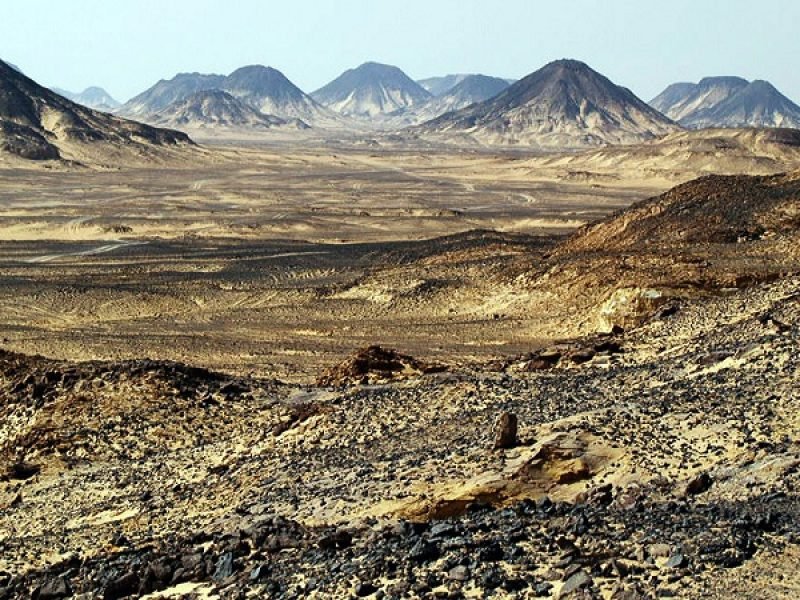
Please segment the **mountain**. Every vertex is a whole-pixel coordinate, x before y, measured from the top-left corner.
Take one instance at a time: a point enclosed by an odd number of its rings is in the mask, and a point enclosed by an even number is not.
[[[470,74],[451,74],[445,76],[433,77],[416,81],[419,85],[435,96],[439,96],[444,94],[449,91],[465,79],[471,76]]]
[[[213,74],[189,73],[181,73],[169,80],[161,80],[152,87],[131,99],[122,106],[120,110],[121,114],[134,117],[143,117],[157,113],[175,102],[183,99],[196,92],[222,88],[226,76]]]
[[[195,93],[170,105],[153,117],[154,123],[179,129],[266,129],[281,128],[308,129],[308,125],[299,119],[287,120],[262,113],[228,93],[220,90],[208,90]]]
[[[242,67],[230,74],[225,80],[222,89],[263,113],[286,119],[300,119],[311,125],[331,125],[338,121],[337,117],[296,86],[277,69],[257,65]]]
[[[413,133],[457,136],[485,143],[501,143],[522,144],[543,148],[577,148],[609,144],[635,143],[679,130],[676,124],[638,98],[628,89],[618,86],[583,63],[575,60],[560,60],[551,63],[512,85],[496,97],[458,111],[444,115],[415,129]]]
[[[748,81],[738,77],[725,76],[727,77],[706,77],[697,84],[685,82],[670,85],[658,96],[651,101],[650,105],[674,120],[680,121],[701,110],[711,108],[735,94],[748,85]]]
[[[432,97],[425,103],[408,108],[396,114],[397,119],[401,121],[406,125],[414,123],[422,123],[447,113],[465,108],[473,104],[491,99],[499,94],[509,87],[508,82],[503,79],[481,75],[468,75],[448,91],[438,96]]]
[[[407,76],[403,71],[396,67],[372,62],[368,62],[354,69],[349,70],[327,85],[311,94],[314,99],[340,114],[353,117],[370,118],[387,114],[424,103],[431,97],[430,93]]]
[[[52,88],[53,91],[77,103],[93,109],[109,112],[118,108],[122,105],[102,88],[94,86],[86,89],[83,92],[77,93],[70,92],[59,88]]]
[[[316,102],[275,69],[258,65],[240,68],[227,76],[214,74],[182,73],[170,80],[162,80],[121,107],[120,114],[151,121],[171,105],[184,100],[198,92],[217,90],[226,92],[259,112],[288,120],[299,119],[310,125],[334,126],[341,124],[341,118]]]
[[[133,154],[141,155],[160,147],[178,146],[191,144],[189,137],[182,133],[156,128],[95,111],[75,103],[47,89],[0,61],[0,155],[12,155],[23,159],[46,160],[63,158],[77,160],[83,159],[91,148],[104,144],[108,151],[121,152],[129,149]]]
[[[696,128],[725,127],[785,127],[796,128],[800,127],[800,107],[787,98],[768,82],[759,80],[751,82],[738,77],[707,77],[696,84],[692,83],[673,84],[650,102],[652,106],[687,127]]]

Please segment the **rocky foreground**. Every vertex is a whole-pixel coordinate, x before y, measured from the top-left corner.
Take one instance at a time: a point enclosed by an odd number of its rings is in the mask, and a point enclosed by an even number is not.
[[[381,362],[382,378],[364,375],[369,385],[354,385],[352,368],[370,368],[356,360],[328,372],[325,387],[296,388],[269,381],[235,378],[169,363],[150,362],[69,364],[8,353],[0,355],[1,432],[0,598],[247,597],[613,597],[793,597],[800,589],[796,568],[800,554],[800,439],[798,426],[800,279],[792,278],[700,301],[678,303],[633,332],[602,337],[484,368],[416,374],[403,355],[388,354],[405,365],[401,371]],[[494,422],[506,412],[519,420],[518,444],[494,450]]]

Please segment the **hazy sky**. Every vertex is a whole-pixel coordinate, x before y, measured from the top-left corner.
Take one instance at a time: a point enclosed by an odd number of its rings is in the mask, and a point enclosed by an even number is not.
[[[800,19],[799,0],[380,0],[38,0],[2,1],[3,34],[0,38],[0,58],[14,63],[42,84],[79,91],[90,85],[101,85],[123,102],[163,78],[187,71],[227,73],[242,65],[258,63],[276,67],[307,92],[315,90],[347,69],[368,60],[397,64],[415,79],[447,73],[474,72],[519,78],[558,58],[578,58],[648,101],[671,82],[701,79],[705,75],[733,75],[770,80],[794,101],[800,103],[800,39],[796,29]]]

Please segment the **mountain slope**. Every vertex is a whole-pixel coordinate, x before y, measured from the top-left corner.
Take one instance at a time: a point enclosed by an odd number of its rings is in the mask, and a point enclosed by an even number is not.
[[[0,155],[4,154],[32,160],[49,160],[63,158],[80,160],[89,147],[102,144],[115,152],[129,150],[133,153],[140,154],[160,147],[190,145],[192,141],[183,133],[156,128],[97,112],[75,103],[47,89],[0,61]]]
[[[157,124],[182,129],[208,128],[213,129],[261,129],[284,128],[307,129],[308,125],[297,119],[290,121],[262,113],[226,92],[219,90],[210,90],[195,93],[184,99],[175,102],[153,117],[153,121]]]
[[[737,77],[707,77],[696,84],[687,82],[672,84],[650,102],[650,105],[674,120],[679,122],[698,111],[715,106],[735,94],[748,85],[747,80]]]
[[[690,83],[673,84],[650,102],[652,106],[687,127],[698,128],[721,127],[800,127],[800,107],[784,96],[768,82],[759,80],[751,82],[737,77],[707,77],[696,84]]]
[[[181,100],[194,93],[212,89],[221,89],[225,79],[223,75],[192,73],[181,73],[169,80],[161,80],[153,86],[125,103],[121,108],[120,113],[132,117],[143,117],[157,113],[176,101]]]
[[[610,144],[638,142],[678,130],[677,125],[639,99],[628,89],[618,86],[583,63],[572,60],[560,60],[549,64],[514,84],[494,98],[454,113],[450,113],[421,126],[417,131],[424,134],[445,134],[465,136],[486,143],[512,143],[544,148],[576,148]]]
[[[103,88],[92,86],[79,93],[75,93],[53,87],[53,91],[77,103],[93,109],[105,111],[112,111],[120,107],[121,103],[116,100],[107,92]]]
[[[438,96],[432,98],[420,105],[411,107],[397,113],[397,119],[404,124],[422,123],[447,113],[465,108],[473,104],[485,101],[496,96],[509,87],[507,81],[503,79],[481,75],[470,75],[464,77],[461,81],[448,91]]]
[[[680,185],[657,197],[637,203],[613,217],[584,229],[562,247],[561,251],[616,251],[658,246],[674,248],[689,244],[727,244],[745,240],[751,241],[786,234],[797,235],[800,230],[800,170],[793,173],[768,176],[753,176],[741,175],[727,176],[711,175]]]
[[[439,96],[445,94],[465,79],[471,76],[470,74],[450,74],[450,75],[428,78],[416,81],[419,85],[435,96]]]
[[[370,118],[387,114],[423,103],[430,98],[431,94],[407,76],[403,71],[396,67],[374,63],[365,63],[357,68],[349,70],[327,85],[311,94],[313,98],[336,112],[346,116]]]

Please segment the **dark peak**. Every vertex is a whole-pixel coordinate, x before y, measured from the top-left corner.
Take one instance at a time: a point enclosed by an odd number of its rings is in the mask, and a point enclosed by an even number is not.
[[[288,87],[294,88],[295,87],[285,75],[280,71],[271,67],[260,65],[249,65],[238,69],[233,72],[226,78],[225,87],[230,88],[243,87],[254,91],[259,90],[263,91],[268,90],[272,91],[277,88]]]
[[[228,77],[241,76],[239,75],[247,76],[258,75],[279,76],[283,77],[283,74],[278,70],[269,66],[255,64],[241,67],[232,72]]]
[[[754,80],[748,85],[748,89],[750,92],[767,93],[773,94],[774,93],[780,93],[771,83],[765,80]]]
[[[542,69],[542,71],[552,70],[556,70],[560,69],[578,72],[589,72],[594,73],[595,71],[587,64],[581,61],[574,59],[559,59],[545,65]]]
[[[371,61],[364,63],[355,69],[353,70],[376,74],[385,73],[394,73],[401,72],[400,68],[395,66]]]
[[[699,85],[703,87],[721,86],[736,87],[744,87],[749,83],[746,79],[736,76],[712,76],[710,77],[706,77],[700,80]]]

